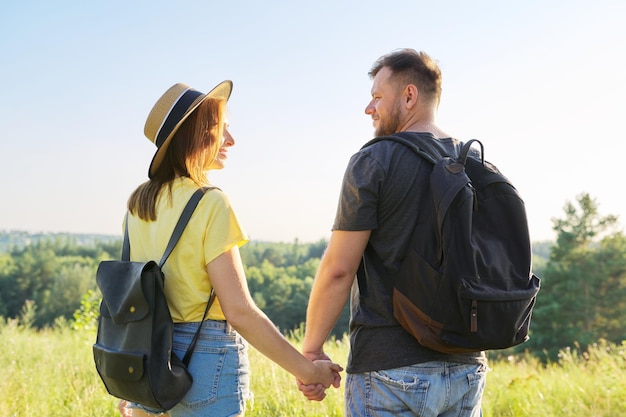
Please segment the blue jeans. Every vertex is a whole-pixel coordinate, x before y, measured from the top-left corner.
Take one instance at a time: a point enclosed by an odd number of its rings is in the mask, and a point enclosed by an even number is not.
[[[345,413],[347,417],[416,417],[479,417],[481,413],[481,401],[486,379],[487,367],[483,365],[440,362],[428,362],[394,369],[347,375],[345,389]]]
[[[193,378],[192,386],[180,403],[168,412],[171,417],[200,417],[209,416],[226,417],[239,415],[245,411],[245,402],[253,397],[250,391],[250,376],[248,356],[248,346],[244,339],[225,322],[208,320],[204,322],[188,368]],[[177,323],[174,330],[173,351],[178,357],[182,359],[196,331],[198,323]],[[139,408],[149,413],[156,411],[137,404],[131,404],[131,407]]]

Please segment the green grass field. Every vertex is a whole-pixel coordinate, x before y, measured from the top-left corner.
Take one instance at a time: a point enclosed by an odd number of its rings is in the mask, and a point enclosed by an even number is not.
[[[107,394],[93,366],[91,348],[95,335],[94,331],[75,331],[64,325],[52,330],[37,331],[23,328],[14,323],[0,322],[0,368],[5,372],[0,381],[0,417],[44,416],[49,417],[107,417],[119,416],[116,407],[117,401]],[[565,350],[559,363],[543,365],[531,357],[512,357],[492,361],[483,405],[484,417],[528,416],[555,417],[613,417],[626,416],[626,344],[615,346],[601,343],[586,354]],[[251,348],[252,384],[255,398],[246,415],[250,417],[303,416],[343,416],[343,390],[330,389],[324,402],[307,402],[296,388],[294,378]],[[328,342],[326,350],[333,359],[345,365],[348,349],[346,341]],[[300,344],[295,337],[294,344]]]

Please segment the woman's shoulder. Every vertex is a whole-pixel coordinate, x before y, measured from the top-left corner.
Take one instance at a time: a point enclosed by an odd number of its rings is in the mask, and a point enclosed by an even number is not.
[[[208,186],[204,188],[204,195],[202,200],[210,204],[222,204],[230,206],[230,200],[227,194],[223,190],[218,187],[214,186]]]
[[[172,184],[172,191],[175,197],[179,199],[190,198],[198,189],[202,188],[205,194],[202,199],[202,201],[208,200],[216,202],[224,200],[228,200],[228,196],[217,186],[213,185],[200,186],[190,179],[188,178],[179,178]]]

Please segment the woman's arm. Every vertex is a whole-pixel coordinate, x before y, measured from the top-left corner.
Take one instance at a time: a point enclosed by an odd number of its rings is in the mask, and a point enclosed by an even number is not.
[[[235,247],[219,256],[207,265],[207,270],[225,316],[230,325],[261,353],[293,375],[304,384],[322,383],[326,388],[333,384],[338,387],[338,373],[342,370],[340,366],[329,361],[318,361],[314,363],[305,358],[287,341],[270,320],[255,304],[250,294],[243,268],[238,247]]]

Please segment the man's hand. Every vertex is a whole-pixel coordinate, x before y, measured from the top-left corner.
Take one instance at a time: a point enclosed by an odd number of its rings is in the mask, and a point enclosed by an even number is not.
[[[313,384],[307,385],[303,384],[300,380],[297,380],[297,384],[298,388],[306,398],[310,401],[319,401],[323,400],[326,396],[325,389],[322,384]]]
[[[326,396],[326,388],[321,384],[312,384],[306,385],[297,379],[297,384],[298,388],[307,399],[311,401],[322,401]],[[303,356],[312,361],[319,360],[332,360],[322,351],[317,352],[303,352]],[[332,385],[335,389],[340,387],[341,378],[340,373],[336,371]]]

